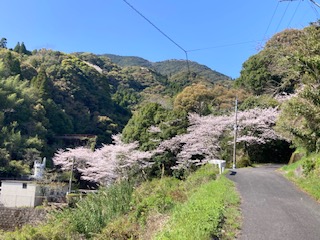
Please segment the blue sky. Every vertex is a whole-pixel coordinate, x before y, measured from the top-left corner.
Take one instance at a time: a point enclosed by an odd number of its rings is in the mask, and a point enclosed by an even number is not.
[[[181,0],[126,0],[131,4],[166,34],[188,52],[189,59],[208,66],[212,69],[234,78],[239,77],[243,62],[263,47],[265,41],[277,32],[287,28],[296,28],[300,29],[319,18],[320,10],[308,0],[287,1],[269,0],[260,1],[254,0],[233,1],[227,0],[199,0],[195,1]],[[77,0],[2,0],[1,4],[0,25],[0,37],[7,38],[8,46],[13,48],[17,42],[24,42],[29,50],[45,48],[61,51],[66,53],[77,52],[90,52],[98,54],[109,53],[127,56],[138,56],[154,62],[170,59],[185,59],[185,52],[179,48],[160,33],[144,19],[134,11],[122,0],[95,0],[91,1]],[[196,51],[188,50],[203,49]]]

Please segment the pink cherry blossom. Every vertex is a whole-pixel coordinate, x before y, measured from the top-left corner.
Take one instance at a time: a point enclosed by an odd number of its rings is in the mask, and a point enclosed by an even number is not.
[[[87,148],[81,147],[73,149],[60,150],[54,155],[53,161],[55,165],[60,165],[63,170],[70,170],[71,168],[73,159],[75,159],[74,169],[77,169],[81,174],[81,178],[85,180],[94,181],[104,185],[107,185],[120,178],[125,178],[127,173],[131,168],[135,167],[138,169],[142,169],[151,165],[152,163],[148,161],[154,153],[152,152],[144,152],[137,150],[138,146],[139,146],[137,142],[127,144],[122,142],[120,134],[113,136],[113,144],[108,145],[104,145],[100,148],[93,151]]]

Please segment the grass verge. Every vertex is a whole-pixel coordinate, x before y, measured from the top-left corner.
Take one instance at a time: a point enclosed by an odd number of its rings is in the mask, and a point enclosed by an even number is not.
[[[239,203],[239,196],[233,191],[234,185],[223,176],[217,180],[209,182],[200,186],[198,190],[191,195],[187,202],[176,206],[172,213],[172,216],[164,229],[158,233],[155,239],[163,240],[164,239],[186,240],[190,239],[234,239],[236,231],[239,227],[230,217],[234,219],[238,216],[238,211],[232,211],[228,208],[237,209],[236,207]],[[228,212],[229,218],[225,217]],[[222,231],[223,228],[227,230]]]
[[[300,188],[306,192],[311,196],[318,201],[320,201],[320,154],[316,153],[312,153],[303,157],[302,159],[292,164],[283,167],[282,170],[287,178],[293,182]]]

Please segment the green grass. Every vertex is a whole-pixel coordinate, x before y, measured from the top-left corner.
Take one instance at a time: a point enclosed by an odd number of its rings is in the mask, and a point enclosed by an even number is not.
[[[179,240],[198,239],[200,240],[211,239],[215,237],[227,239],[234,239],[236,230],[240,226],[231,220],[225,221],[227,211],[230,217],[234,219],[238,216],[238,211],[231,211],[228,207],[237,206],[239,203],[239,197],[234,191],[232,183],[224,177],[222,177],[215,181],[212,181],[201,186],[199,188],[195,193],[191,195],[187,202],[177,206],[172,213],[172,216],[165,229],[156,236],[156,239],[170,239]],[[222,234],[223,223],[228,223],[229,235],[225,234]]]
[[[301,160],[289,165],[283,167],[282,169],[285,173],[285,176],[290,180],[294,182],[300,188],[306,192],[311,196],[318,201],[320,200],[320,154],[316,153],[312,153],[303,157]],[[298,168],[303,169],[301,174],[296,174],[295,172]]]
[[[128,182],[123,182],[119,184],[115,184],[109,188],[100,190],[97,194],[91,194],[77,203],[75,208],[70,208],[60,211],[52,213],[48,223],[36,227],[26,226],[21,229],[14,232],[9,232],[1,236],[0,239],[15,239],[19,240],[30,239],[77,239],[90,238],[101,231],[107,224],[115,218],[129,211],[130,209],[130,203],[132,199],[133,185]]]

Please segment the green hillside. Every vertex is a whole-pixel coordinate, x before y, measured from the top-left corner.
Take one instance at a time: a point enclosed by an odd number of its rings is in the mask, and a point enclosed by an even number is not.
[[[138,57],[111,59],[107,57],[86,53],[67,54],[57,51],[53,51],[44,49],[31,51],[27,50],[26,46],[17,44],[15,49],[0,48],[0,90],[1,102],[0,129],[2,133],[0,140],[0,150],[2,151],[3,165],[0,170],[4,174],[15,175],[14,171],[9,170],[11,160],[17,160],[27,164],[23,168],[28,169],[32,164],[31,160],[38,157],[51,156],[59,148],[71,147],[81,145],[99,146],[103,143],[110,143],[112,134],[120,133],[132,115],[130,111],[138,109],[140,105],[149,102],[155,102],[172,109],[173,97],[185,87],[195,82],[203,82],[212,83],[211,79],[193,73],[192,77],[184,71],[185,62],[169,61],[155,64],[163,73],[158,72],[150,62]],[[199,64],[191,63],[191,70],[200,71]],[[126,64],[130,65],[133,60],[137,66],[118,66]],[[202,69],[210,70],[202,65]],[[172,72],[171,76],[167,76],[168,72]],[[219,80],[227,79],[226,77]]]
[[[149,61],[143,58],[135,56],[122,56],[111,54],[103,54],[102,56],[108,57],[113,62],[119,66],[123,67],[132,66],[138,66],[151,68],[152,67],[152,63]]]
[[[207,85],[211,85],[218,82],[227,82],[231,81],[231,78],[221,73],[215,71],[204,65],[202,65],[196,62],[183,60],[169,60],[157,62],[151,62],[140,57],[126,56],[121,56],[110,54],[104,54],[103,56],[109,57],[111,61],[132,73],[135,72],[136,80],[140,83],[142,77],[149,75],[149,78],[153,78],[151,89],[148,89],[148,93],[153,93],[155,94],[160,93],[172,96],[183,90],[183,88],[192,84],[201,82]],[[146,85],[144,86],[148,87],[150,86]]]
[[[151,62],[145,59],[139,57],[129,56],[122,56],[111,54],[106,54],[102,55],[111,59],[111,61],[122,67],[134,66],[138,66],[143,67],[152,68],[159,73],[165,76],[171,76],[183,71],[188,71],[188,65],[186,60],[177,60],[175,59],[156,62]],[[226,80],[230,80],[230,77],[218,72],[211,69],[206,66],[193,61],[189,61],[189,65],[190,71],[194,74],[196,74],[206,78],[210,81],[213,82]]]

